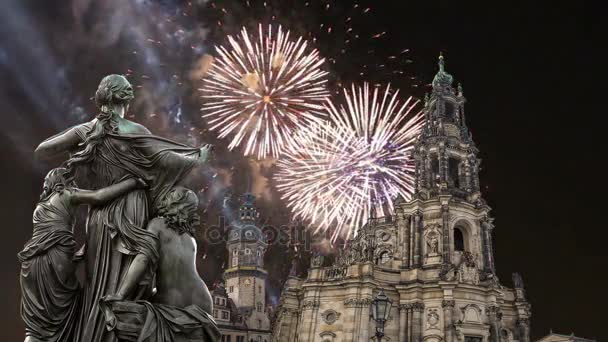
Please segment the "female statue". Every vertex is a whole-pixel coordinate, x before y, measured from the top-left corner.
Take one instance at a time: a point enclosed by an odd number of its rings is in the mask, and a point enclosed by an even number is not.
[[[74,182],[67,182],[64,176],[67,169],[57,168],[50,171],[45,178],[43,190],[33,215],[33,235],[18,256],[22,264],[20,279],[22,294],[21,312],[26,328],[26,342],[43,341],[72,341],[74,327],[78,319],[79,307],[80,287],[75,274],[74,255],[76,245],[72,231],[75,208],[81,204],[100,205],[138,187],[144,188],[146,183],[131,178],[109,187],[94,191],[76,189]]]
[[[89,189],[97,189],[118,183],[126,177],[143,178],[149,186],[148,190],[135,190],[104,205],[91,207],[88,213],[85,261],[84,301],[76,341],[96,342],[115,341],[114,336],[107,333],[98,305],[99,299],[105,295],[115,293],[135,255],[144,254],[150,261],[150,270],[153,270],[158,257],[157,237],[145,229],[150,215],[149,208],[156,208],[161,198],[192,169],[194,165],[205,160],[209,153],[209,145],[200,149],[190,147],[151,135],[144,126],[125,119],[130,100],[134,98],[132,86],[122,75],[110,75],[103,78],[95,94],[95,100],[100,112],[94,120],[73,127],[44,141],[36,150],[36,156],[44,158],[64,151],[75,152],[67,163],[68,176],[87,181]],[[150,271],[129,299],[148,298],[153,287],[153,275]]]

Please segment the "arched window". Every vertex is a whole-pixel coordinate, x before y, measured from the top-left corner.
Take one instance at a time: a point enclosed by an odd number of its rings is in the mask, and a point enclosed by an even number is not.
[[[385,252],[381,252],[377,260],[377,264],[380,265],[388,263],[390,261],[391,257],[390,253],[387,251],[383,251]]]
[[[463,252],[465,251],[464,236],[462,229],[460,227],[456,227],[455,226],[453,236],[454,234],[454,250]]]
[[[449,185],[452,187],[456,188],[460,188],[460,160],[459,160],[455,158],[449,158],[448,165],[449,180]]]

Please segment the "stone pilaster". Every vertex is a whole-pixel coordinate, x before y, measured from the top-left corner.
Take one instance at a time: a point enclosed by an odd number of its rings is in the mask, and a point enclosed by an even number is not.
[[[471,179],[472,175],[471,168],[471,164],[469,160],[469,158],[465,158],[465,160],[463,160],[464,166],[464,172],[465,178],[464,176],[465,181],[464,188],[467,192],[471,192],[472,190],[472,181]]]
[[[346,309],[345,315],[352,315],[353,319],[354,328],[352,331],[352,341],[368,341],[370,337],[369,320],[370,319],[369,312],[372,299],[368,298],[352,298],[344,300],[344,306]]]
[[[412,304],[412,321],[411,326],[412,334],[412,338],[410,342],[421,342],[422,338],[423,326],[422,315],[425,306],[423,302],[416,302]]]
[[[415,219],[416,215],[413,215],[411,219],[410,218],[409,233],[408,252],[409,256],[408,267],[412,268],[413,264],[414,258],[415,253],[414,253],[415,233],[415,229],[416,221]]]
[[[443,312],[444,320],[444,334],[445,342],[453,342],[453,309],[455,305],[455,300],[443,300],[442,303]]]
[[[446,204],[442,204],[442,236],[443,240],[442,253],[442,258],[444,265],[445,263],[449,264],[451,262],[450,249],[450,240],[449,217],[449,206]]]
[[[489,306],[486,310],[489,320],[491,327],[491,342],[500,342],[500,337],[502,313],[500,307],[493,305],[494,306]]]
[[[408,316],[408,312],[411,306],[408,304],[400,304],[399,307],[399,342],[405,342],[407,339],[407,328]]]
[[[439,173],[440,179],[440,187],[443,188],[446,186],[448,177],[447,178],[448,170],[448,160],[445,145],[441,144],[439,147],[438,156]]]
[[[421,213],[417,212],[414,217],[414,227],[413,225],[414,232],[413,232],[415,237],[414,242],[413,251],[414,249],[413,266],[418,268],[421,264],[420,260],[421,258],[421,233],[422,217]]]
[[[517,326],[519,331],[519,341],[522,342],[530,342],[530,322],[529,318],[521,317],[523,318],[519,318],[517,322]]]
[[[471,157],[472,171],[472,185],[473,191],[477,192],[478,191],[480,190],[479,181],[479,160],[473,156]]]
[[[492,242],[492,234],[493,226],[491,223],[491,219],[485,217],[481,222],[483,242],[483,246],[484,264],[486,271],[493,273],[495,273],[493,253]]]
[[[427,189],[431,188],[435,181],[433,178],[433,174],[431,165],[432,161],[430,157],[429,156],[428,151],[425,150],[426,156],[427,156],[425,162],[427,172],[426,173],[425,182],[425,186]]]
[[[411,226],[412,216],[410,215],[405,215],[403,227],[400,227],[400,232],[402,236],[402,268],[409,268],[409,261],[410,263],[409,254],[410,252],[408,247],[409,243],[409,231]]]

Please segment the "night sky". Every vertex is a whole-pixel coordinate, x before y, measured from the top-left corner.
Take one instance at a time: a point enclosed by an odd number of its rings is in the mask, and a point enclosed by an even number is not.
[[[601,194],[605,184],[599,133],[605,124],[605,105],[601,104],[604,82],[599,76],[601,54],[593,49],[593,37],[602,20],[594,20],[594,9],[589,1],[556,2],[520,1],[474,3],[465,1],[357,1],[370,11],[353,19],[361,38],[341,53],[345,18],[352,14],[354,1],[310,1],[319,6],[300,11],[302,1],[284,1],[275,10],[244,10],[243,1],[50,0],[3,0],[0,15],[0,133],[3,194],[0,209],[5,222],[0,251],[1,293],[0,336],[4,342],[23,339],[23,327],[19,316],[18,253],[31,233],[31,214],[40,192],[44,174],[54,165],[34,161],[32,151],[43,138],[96,115],[91,98],[101,77],[110,73],[128,74],[136,89],[136,101],[132,104],[131,118],[146,125],[154,133],[193,145],[210,142],[217,146],[216,158],[208,169],[197,171],[187,183],[200,193],[207,226],[216,224],[226,198],[251,190],[257,195],[263,223],[277,226],[289,223],[289,213],[280,202],[272,181],[272,162],[247,160],[237,151],[226,151],[227,141],[215,139],[200,117],[198,61],[228,34],[254,22],[275,20],[301,35],[323,23],[335,23],[334,35],[319,35],[316,48],[337,62],[328,67],[333,83],[367,80],[393,84],[407,94],[422,97],[436,71],[439,52],[445,55],[446,68],[464,88],[467,121],[483,160],[481,178],[483,195],[493,209],[496,224],[494,243],[497,271],[502,283],[511,287],[511,272],[521,272],[532,307],[532,339],[541,338],[548,330],[606,341],[608,334],[603,321],[606,304],[604,274],[608,256]],[[210,284],[216,280],[226,256],[223,245],[202,242],[199,273]],[[275,300],[290,263],[277,263],[288,247],[273,246],[267,257],[272,276],[269,287]]]

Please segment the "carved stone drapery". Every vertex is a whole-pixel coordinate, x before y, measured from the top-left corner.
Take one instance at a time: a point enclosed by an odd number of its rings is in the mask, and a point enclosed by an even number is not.
[[[371,304],[373,300],[370,298],[349,298],[344,300],[344,306],[348,308],[363,307],[369,307]]]
[[[304,310],[313,309],[319,307],[320,303],[318,300],[313,300],[309,299],[307,300],[303,300],[301,307],[303,311]]]

